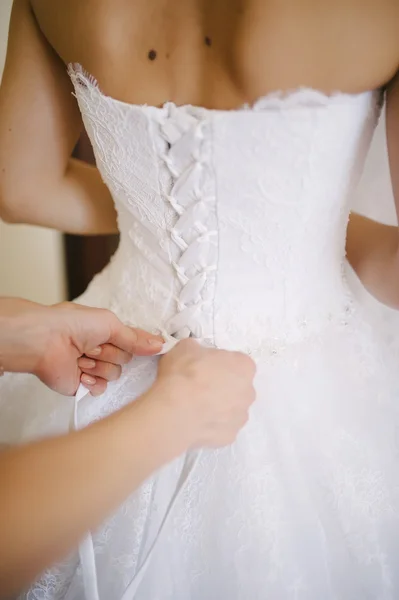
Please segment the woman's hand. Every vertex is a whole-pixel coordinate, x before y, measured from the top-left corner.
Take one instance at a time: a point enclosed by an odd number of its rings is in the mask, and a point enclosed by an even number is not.
[[[51,307],[47,307],[20,299],[0,299],[0,355],[4,371],[32,372],[49,387],[64,395],[74,395],[81,381],[95,395],[103,394],[109,382],[119,378],[122,366],[131,360],[133,355],[154,355],[162,349],[162,339],[145,332],[123,325],[113,313],[107,310],[91,308],[69,303],[64,303]]]
[[[254,361],[249,357],[241,353],[201,347],[196,341],[190,339],[181,342],[160,361],[156,383],[147,395],[148,400],[152,398],[158,405],[160,411],[159,403],[167,413],[162,420],[166,432],[168,423],[172,421],[171,432],[173,439],[171,446],[178,444],[178,451],[182,452],[193,447],[219,447],[233,443],[239,432],[247,422],[250,408],[255,399],[254,379],[256,370]]]

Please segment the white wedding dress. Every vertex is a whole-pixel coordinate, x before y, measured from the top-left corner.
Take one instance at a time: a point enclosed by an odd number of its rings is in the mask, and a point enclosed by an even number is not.
[[[194,336],[204,343],[250,353],[257,362],[257,398],[249,423],[231,448],[190,453],[157,473],[81,545],[81,550],[51,570],[21,598],[28,600],[365,600],[397,600],[399,596],[399,368],[397,351],[372,311],[356,297],[345,277],[345,234],[352,194],[363,165],[380,111],[380,93],[329,96],[309,90],[265,97],[251,107],[226,111],[168,104],[161,108],[130,105],[105,96],[94,81],[79,66],[69,67],[77,98],[102,176],[112,193],[118,210],[121,244],[109,266],[97,276],[79,302],[110,308],[125,322],[150,330],[161,330],[167,339]],[[5,376],[1,389],[0,441],[12,443],[69,430],[74,400],[59,397],[30,376]],[[154,379],[157,359],[135,358],[101,398],[84,397],[78,404],[79,427],[111,413],[147,389]]]

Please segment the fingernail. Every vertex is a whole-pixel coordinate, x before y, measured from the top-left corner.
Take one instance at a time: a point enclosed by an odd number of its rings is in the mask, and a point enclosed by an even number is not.
[[[86,374],[82,374],[81,379],[82,383],[83,383],[90,386],[95,384],[96,383],[96,379]]]
[[[81,358],[79,362],[79,366],[84,369],[92,369],[96,367],[96,361],[93,360],[88,358]]]
[[[86,353],[88,355],[96,356],[100,355],[102,350],[101,347],[97,347],[92,350]]]
[[[163,344],[163,341],[160,340],[155,338],[148,338],[147,341],[149,345],[155,348],[162,348]]]

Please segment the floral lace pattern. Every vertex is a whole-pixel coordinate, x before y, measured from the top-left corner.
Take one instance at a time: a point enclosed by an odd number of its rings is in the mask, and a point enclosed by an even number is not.
[[[326,95],[310,89],[268,96],[241,110],[217,111],[168,103],[160,108],[130,105],[103,95],[96,82],[78,66],[70,66],[70,76],[103,179],[113,194],[119,217],[121,244],[110,265],[94,280],[79,302],[111,308],[126,322],[179,338],[191,335],[219,347],[245,350],[257,360],[257,398],[248,425],[231,448],[185,455],[153,476],[92,534],[100,600],[339,600],[395,600],[399,595],[399,492],[398,457],[399,395],[398,356],[375,314],[358,299],[345,277],[345,235],[352,190],[361,171],[379,113],[378,93]],[[1,384],[0,441],[13,442],[67,430],[71,406],[30,377],[6,376]],[[85,397],[78,406],[81,426],[103,417],[136,398],[152,384],[156,373],[156,359],[135,358],[101,398]],[[76,553],[49,571],[20,599],[27,600],[92,600],[84,584],[86,573]]]

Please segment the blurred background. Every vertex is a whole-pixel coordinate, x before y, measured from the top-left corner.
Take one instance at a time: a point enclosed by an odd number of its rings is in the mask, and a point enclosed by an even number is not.
[[[0,295],[19,296],[43,303],[50,304],[75,297],[82,293],[93,275],[105,266],[118,244],[117,236],[86,238],[67,236],[51,231],[35,227],[3,224],[0,219]],[[387,159],[384,117],[382,114],[367,162],[365,172],[353,201],[353,207],[360,212],[388,223],[395,223],[395,213]],[[9,19],[12,0],[0,0],[0,78],[2,73],[6,50]],[[80,141],[74,153],[81,158],[90,162],[93,158],[88,140],[84,137]]]

